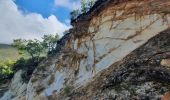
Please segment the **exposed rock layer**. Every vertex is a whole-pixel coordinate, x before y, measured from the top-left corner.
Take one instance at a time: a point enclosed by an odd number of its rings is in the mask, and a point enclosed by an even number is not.
[[[23,81],[21,76],[23,72],[24,71],[20,70],[14,75],[14,78],[13,78],[11,83],[9,87],[9,89],[4,95],[4,96],[0,98],[0,100],[25,100],[22,98],[24,98],[26,94],[27,84],[24,82]]]
[[[170,42],[169,38],[170,34],[169,30],[164,31],[169,28],[170,18],[169,14],[170,2],[169,0],[106,0],[96,11],[92,10],[89,16],[80,17],[72,23],[74,28],[70,30],[70,33],[65,35],[58,43],[60,46],[56,50],[56,54],[50,57],[39,65],[39,66],[34,72],[27,86],[26,99],[29,100],[62,100],[69,99],[76,100],[84,99],[82,100],[101,99],[116,99],[131,100],[132,98],[137,99],[154,99],[160,98],[163,93],[169,90],[169,77],[170,75],[168,67],[160,65],[161,61],[169,58]]]
[[[118,62],[114,64],[97,76],[96,76],[92,82],[91,82],[86,86],[82,88],[82,87],[74,91],[70,94],[70,99],[73,100],[92,100],[90,99],[96,100],[101,99],[108,100],[133,100],[131,99],[138,100],[155,100],[160,99],[163,94],[168,91],[170,91],[170,71],[169,67],[163,66],[160,64],[162,59],[166,59],[170,58],[170,29],[168,29],[155,37],[151,39],[145,44],[131,53],[121,61]]]
[[[92,81],[93,77],[97,75],[104,70],[111,67],[115,63],[121,60],[134,50],[139,47],[145,43],[151,38],[157,35],[162,31],[166,30],[169,26],[170,17],[168,11],[165,7],[169,7],[169,0],[154,0],[156,1],[148,0],[139,0],[133,0],[131,1],[123,2],[115,4],[116,3],[111,1],[99,12],[95,14],[89,19],[84,18],[73,23],[74,28],[71,30],[71,34],[68,34],[69,38],[63,41],[61,41],[64,45],[59,53],[58,53],[53,57],[49,58],[46,62],[42,63],[38,69],[34,73],[28,85],[27,90],[27,100],[35,100],[52,98],[56,98],[59,93],[65,93],[65,90],[74,89],[84,86],[88,85],[90,81]],[[139,70],[145,71],[148,68],[139,68]],[[134,71],[124,68],[124,71]],[[146,86],[153,83],[150,83],[141,85]],[[148,74],[151,70],[153,69],[148,69]],[[122,80],[127,77],[124,76]],[[139,73],[134,74],[134,76]]]

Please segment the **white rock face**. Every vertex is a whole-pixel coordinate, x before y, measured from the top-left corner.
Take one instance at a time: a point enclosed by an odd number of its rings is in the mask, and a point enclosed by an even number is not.
[[[109,21],[105,22],[100,26],[99,30],[95,35],[93,39],[94,40],[90,40],[84,39],[86,46],[82,44],[80,48],[73,48],[75,49],[80,53],[87,53],[87,59],[82,60],[80,65],[80,69],[78,77],[79,77],[76,81],[77,84],[81,84],[86,83],[96,74],[104,69],[108,68],[110,66],[116,62],[121,60],[122,59],[127,55],[140,46],[145,43],[151,38],[158,34],[160,32],[168,28],[168,24],[163,24],[163,20],[160,15],[156,14],[152,15],[145,16],[139,20],[135,20],[135,17],[130,17],[126,19],[117,25],[118,22],[113,22]],[[86,67],[95,68],[93,73],[90,71],[86,71]],[[113,23],[113,26],[118,26],[115,28],[110,30],[109,28],[110,28]],[[94,65],[95,60],[99,61],[95,64]],[[141,29],[142,27],[142,31],[140,31]],[[170,21],[170,20],[168,17],[169,21]]]
[[[24,71],[20,70],[14,75],[14,79],[13,77],[12,82],[9,89],[4,95],[1,99],[0,97],[0,100],[21,100],[21,98],[23,98],[25,96],[26,92],[27,84],[25,84],[22,80],[21,75],[23,72]]]
[[[139,47],[143,44],[145,43],[151,38],[155,36],[169,27],[166,23],[165,25],[162,18],[160,14],[151,14],[153,15],[149,15],[143,16],[140,20],[136,20],[134,16],[131,16],[121,21],[106,21],[106,17],[100,20],[103,24],[99,25],[99,29],[95,34],[95,35],[91,40],[91,37],[86,37],[81,40],[81,44],[82,45],[78,46],[79,37],[77,40],[73,40],[72,49],[76,50],[79,54],[83,54],[87,56],[87,58],[83,59],[80,60],[79,71],[78,75],[74,77],[74,73],[73,73],[72,69],[69,68],[69,66],[65,67],[61,70],[59,71],[55,71],[54,63],[49,66],[49,69],[54,71],[46,78],[41,80],[42,81],[34,82],[35,83],[30,82],[28,85],[27,92],[27,100],[40,100],[43,98],[48,99],[46,98],[52,95],[53,95],[54,91],[58,91],[56,92],[59,93],[61,89],[65,87],[65,81],[67,79],[72,80],[72,84],[75,88],[80,87],[87,84],[88,82],[92,80],[93,77],[101,71],[107,68],[116,62],[121,60],[122,59],[134,50]],[[39,83],[43,84],[45,89],[42,90],[40,94],[35,93],[35,88],[37,87]],[[50,76],[50,75],[54,74],[55,78],[53,83],[49,85],[47,84]],[[95,26],[90,26],[89,28],[89,32],[93,32],[95,28]],[[170,19],[167,15],[167,17],[169,23]],[[107,20],[109,20],[109,17],[107,17]],[[113,28],[109,29],[111,28],[109,27],[115,27]],[[68,85],[69,83],[66,82]]]
[[[157,13],[143,14],[141,18],[136,18],[136,15],[133,13],[126,16],[123,10],[116,10],[116,15],[111,11],[114,9],[120,9],[115,6],[109,8],[97,15],[92,18],[89,23],[88,32],[89,34],[81,37],[75,38],[73,34],[68,44],[66,44],[64,48],[68,50],[67,54],[63,51],[56,57],[48,59],[44,64],[39,64],[46,67],[37,68],[28,84],[23,83],[21,79],[21,75],[22,71],[17,72],[12,82],[11,87],[9,90],[0,100],[19,100],[25,95],[25,91],[27,87],[26,96],[26,100],[47,100],[51,96],[61,93],[66,86],[69,85],[73,86],[75,88],[79,88],[89,83],[96,75],[116,62],[120,61],[126,56],[139,47],[148,41],[148,40],[157,35],[161,32],[169,28],[170,18],[169,14],[162,17],[161,13]],[[126,4],[127,8],[135,4],[136,3]],[[76,26],[81,29],[81,26]]]

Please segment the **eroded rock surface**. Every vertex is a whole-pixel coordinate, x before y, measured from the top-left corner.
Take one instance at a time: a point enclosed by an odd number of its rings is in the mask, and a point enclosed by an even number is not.
[[[46,60],[39,64],[38,68],[34,72],[27,86],[26,96],[26,100],[76,100],[114,100],[131,100],[135,99],[140,100],[153,100],[160,99],[163,94],[169,91],[170,75],[169,67],[165,66],[165,59],[170,59],[170,34],[169,30],[170,20],[170,0],[100,0],[95,4],[100,6],[95,9],[93,8],[86,14],[80,16],[72,22],[73,29],[70,29],[70,33],[66,34],[58,43],[59,46],[56,49],[56,54],[52,55]]]
[[[74,27],[70,30],[71,34],[68,34],[68,38],[60,41],[64,45],[57,54],[52,57],[50,57],[47,61],[40,64],[39,68],[35,70],[27,88],[27,100],[54,99],[60,100],[63,95],[67,96],[71,90],[76,90],[84,86],[87,86],[93,79],[96,76],[105,70],[112,68],[111,66],[118,62],[123,60],[123,58],[130,54],[130,53],[144,44],[150,39],[158,35],[163,31],[169,28],[169,23],[170,19],[168,11],[170,4],[169,0],[147,0],[149,1],[143,0],[133,0],[125,2],[124,1],[115,3],[114,0],[109,0],[111,1],[98,12],[92,14],[90,18],[81,18],[76,21],[72,23]],[[142,80],[141,81],[149,79],[155,80],[153,77],[160,73],[162,69],[155,67],[142,66],[140,67],[133,65],[126,66],[121,69],[117,69],[113,74],[117,76],[111,77],[114,84],[111,87],[120,83],[118,87],[126,88],[126,81],[133,82],[128,84],[130,88],[135,88],[137,92],[141,95],[137,97],[145,97],[143,90],[152,91],[153,87],[159,86],[159,84],[151,81],[147,83],[144,82],[139,85],[135,85],[131,83],[138,83],[139,79],[134,77],[141,73],[138,78]],[[132,97],[136,98],[128,90],[124,91],[120,90],[121,93],[114,91],[115,96],[121,97],[126,94],[127,95],[123,99],[127,99]],[[154,53],[154,46],[152,50],[148,48],[141,50],[141,53],[150,50],[148,54],[145,59],[152,59],[149,55]],[[151,95],[157,95],[159,96],[152,99],[159,98],[161,93],[159,92]],[[131,60],[136,58],[134,57],[125,60],[130,64]],[[81,94],[90,99],[96,99],[94,98],[89,98],[88,94]],[[104,96],[100,94],[95,97],[98,99]],[[169,73],[165,70],[165,74],[169,75]],[[81,99],[78,96],[73,99]],[[140,73],[129,73],[135,71]],[[165,77],[160,75],[160,79]],[[105,87],[110,87],[107,83]],[[162,85],[162,89],[167,86]],[[105,92],[109,93],[110,89]],[[79,92],[79,93],[83,93],[83,90]],[[146,89],[142,90],[144,86]],[[103,78],[100,75],[99,78]],[[89,87],[90,89],[95,87]],[[76,92],[73,96],[76,96]],[[146,75],[149,76],[151,77],[146,77]],[[167,76],[167,81],[169,80]],[[163,92],[167,91],[165,89]],[[97,91],[94,90],[90,92]],[[119,76],[124,75],[121,77]]]
[[[107,100],[159,100],[162,96],[165,93],[170,91],[170,69],[161,65],[161,60],[164,59],[169,59],[170,57],[170,29],[168,29],[155,37],[151,39],[145,44],[131,53],[121,61],[118,62],[114,64],[95,77],[93,81],[91,82],[86,86],[82,88],[80,88],[74,91],[70,94],[70,99],[73,100],[80,100],[78,99],[87,100],[98,100],[102,98],[102,99]]]
[[[0,98],[0,100],[22,100],[22,98],[24,98],[26,94],[27,85],[23,80],[21,76],[23,72],[22,70],[19,70],[14,76],[12,80],[12,82],[9,87],[9,90],[5,93],[3,97]]]

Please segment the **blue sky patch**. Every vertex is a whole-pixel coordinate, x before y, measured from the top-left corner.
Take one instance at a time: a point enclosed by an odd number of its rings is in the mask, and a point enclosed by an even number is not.
[[[44,18],[46,18],[53,14],[54,15],[62,22],[68,24],[68,22],[66,22],[70,19],[70,15],[69,14],[71,10],[65,7],[60,6],[56,6],[55,4],[55,1],[53,0],[15,0],[16,5],[20,8],[19,9],[26,13],[29,12],[33,13],[33,12],[41,14]],[[74,0],[70,0],[72,1]]]

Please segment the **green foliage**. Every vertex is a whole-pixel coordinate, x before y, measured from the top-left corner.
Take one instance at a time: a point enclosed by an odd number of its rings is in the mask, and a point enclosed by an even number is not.
[[[27,59],[21,58],[14,63],[13,67],[12,71],[13,69],[13,72],[17,72],[18,70],[22,70],[25,72],[22,74],[22,78],[24,82],[28,82],[34,70],[43,59],[45,59],[45,57],[40,57],[38,61],[37,59],[36,61],[32,59]]]
[[[16,61],[8,60],[3,63],[0,63],[0,85],[4,80],[11,79],[13,77],[14,73],[15,73],[19,70],[23,70],[25,72],[22,74],[22,78],[24,82],[28,82],[32,74],[32,73],[34,70],[43,59],[45,59],[44,57],[40,57],[38,61],[37,59],[36,61],[32,59],[27,59],[21,58],[15,62]]]
[[[88,4],[87,0],[81,0],[81,11],[82,13],[86,13],[88,10]]]
[[[57,45],[57,41],[59,40],[59,36],[57,33],[55,36],[50,34],[48,35],[44,35],[42,39],[43,39],[43,47],[49,50],[47,51],[50,52],[54,50],[54,49]]]
[[[81,0],[81,12],[84,13],[88,12],[91,7],[95,4],[96,0]]]
[[[36,39],[32,40],[27,40],[17,39],[13,41],[12,46],[18,49],[20,55],[21,54],[22,55],[26,52],[30,55],[32,59],[36,60],[38,60],[34,58],[39,58],[41,53],[44,51],[44,48],[42,44],[39,40]]]
[[[64,93],[65,95],[69,95],[71,92],[71,87],[67,85],[64,87]]]
[[[70,13],[71,19],[72,20],[77,18],[81,13],[82,12],[78,9],[77,9],[75,10],[74,10]]]
[[[27,52],[31,55],[32,59],[39,58],[41,53],[42,53],[44,49],[41,42],[40,41],[35,39],[36,40],[28,40],[25,48]]]
[[[5,62],[0,64],[0,73],[3,74],[8,75],[13,73],[12,68],[13,63],[14,65],[14,61],[8,60]]]
[[[20,55],[24,54],[24,53],[26,46],[26,40],[19,39],[15,39],[12,44],[12,46],[18,49]]]
[[[16,72],[19,70],[28,70],[38,65],[39,62],[40,62],[43,57],[39,59],[41,60],[40,61],[34,61],[33,59],[27,59],[21,58],[15,62],[13,66],[13,70]]]
[[[59,38],[59,37],[57,34],[56,36],[50,35],[45,35],[43,38],[43,42],[41,42],[38,40],[37,39],[31,40],[17,39],[13,41],[12,45],[13,47],[18,49],[19,53],[20,56],[15,56],[15,54],[13,54],[15,57],[15,59],[9,60],[5,60],[0,62],[0,83],[5,79],[9,79],[13,77],[14,73],[18,71],[18,70],[22,70],[25,72],[22,75],[23,80],[24,82],[28,82],[34,70],[43,59],[45,59],[46,58],[41,55],[44,55],[45,50],[48,49],[50,51],[54,51],[54,50],[57,46],[57,42]],[[25,57],[25,54],[29,54],[30,55],[29,57]],[[0,58],[3,53],[3,51],[1,55],[1,47],[0,50]],[[7,48],[5,48],[4,53],[6,49]],[[17,50],[16,53],[17,55]],[[6,56],[8,55],[3,55]],[[11,46],[10,48],[12,48]],[[15,61],[17,62],[14,62]]]
[[[95,4],[96,0],[90,0],[88,3],[88,7],[90,8]]]
[[[81,0],[81,9],[80,10],[78,9],[74,10],[70,13],[71,19],[72,20],[76,19],[79,15],[83,13],[87,13],[94,4],[95,4],[96,0]]]
[[[21,69],[27,68],[25,67],[27,62],[23,57],[21,58],[15,62],[15,64],[13,66],[13,70],[16,72]]]
[[[9,60],[6,61],[2,63],[0,63],[0,74],[1,80],[6,78],[10,78],[8,77],[11,76],[13,73],[13,69],[12,71],[13,64],[16,62]]]

